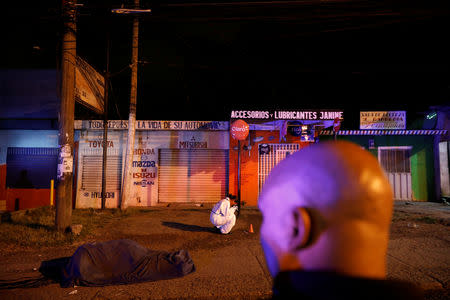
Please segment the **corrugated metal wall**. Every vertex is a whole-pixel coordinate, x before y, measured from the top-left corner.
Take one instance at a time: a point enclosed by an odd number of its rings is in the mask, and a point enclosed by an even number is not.
[[[101,191],[102,183],[102,166],[103,158],[99,155],[94,156],[82,156],[83,163],[82,161],[83,166],[82,173],[81,188],[91,191]],[[106,181],[106,190],[120,190],[121,184],[122,156],[107,156]]]

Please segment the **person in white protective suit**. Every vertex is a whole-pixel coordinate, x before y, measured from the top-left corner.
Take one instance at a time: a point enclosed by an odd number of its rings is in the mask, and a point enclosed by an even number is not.
[[[230,200],[231,202],[230,195],[224,199],[220,200],[212,209],[210,216],[210,220],[215,227],[217,231],[223,234],[228,234],[234,226],[236,221],[236,217],[235,213],[238,208],[236,205],[230,207]]]

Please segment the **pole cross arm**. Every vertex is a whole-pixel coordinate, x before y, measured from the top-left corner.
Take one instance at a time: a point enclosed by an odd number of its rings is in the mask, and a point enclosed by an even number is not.
[[[134,9],[122,8],[118,8],[116,9],[112,9],[111,11],[112,13],[123,14],[135,14],[150,13],[151,11],[151,9]]]

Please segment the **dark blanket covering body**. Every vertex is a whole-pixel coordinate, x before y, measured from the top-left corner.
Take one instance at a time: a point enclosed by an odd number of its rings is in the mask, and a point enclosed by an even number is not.
[[[91,243],[80,246],[71,257],[66,260],[60,274],[60,283],[62,287],[69,287],[74,285],[87,286],[100,286],[135,283],[176,278],[181,277],[195,271],[195,266],[186,249],[172,252],[150,250],[131,240],[123,239],[97,243]],[[40,269],[41,273],[50,273],[50,269],[55,270],[55,264],[50,261],[48,262],[43,262]]]

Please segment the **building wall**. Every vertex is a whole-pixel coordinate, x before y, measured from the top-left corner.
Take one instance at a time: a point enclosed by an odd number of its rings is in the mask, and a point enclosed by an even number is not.
[[[147,130],[137,130],[135,136],[135,142],[133,160],[136,164],[132,169],[131,197],[128,206],[155,206],[158,202],[158,191],[159,149],[189,149],[193,145],[198,145],[207,149],[229,150],[228,131],[209,131]],[[78,153],[76,208],[83,208],[92,207],[97,208],[101,207],[101,185],[94,187],[83,187],[82,176],[84,167],[83,162],[85,156],[102,156],[103,149],[102,145],[103,137],[103,132],[99,130],[76,130],[76,139],[79,143]],[[122,164],[120,168],[123,174],[126,152],[127,130],[110,130],[108,134],[107,151],[109,156],[119,156]],[[118,207],[120,198],[120,188],[106,190],[106,207]],[[147,166],[139,166],[139,162],[152,162]],[[101,170],[94,170],[97,174],[101,177]],[[189,144],[189,142],[197,142],[197,144]]]
[[[257,204],[259,191],[258,182],[258,164],[259,154],[258,150],[260,144],[298,143],[301,149],[311,144],[307,142],[300,142],[300,137],[293,136],[288,133],[285,140],[280,141],[280,137],[279,130],[267,131],[257,130],[255,131],[251,130],[248,137],[245,141],[241,141],[241,200],[245,205],[252,206],[256,206]],[[237,152],[238,141],[234,139],[230,135],[230,170],[229,191],[234,195],[238,195],[238,150]],[[253,142],[254,137],[264,137],[260,142]],[[249,146],[249,142],[251,146],[251,151],[243,150],[243,146]]]
[[[135,154],[133,161],[158,161],[158,149],[176,149],[180,147],[180,142],[194,140],[207,143],[209,149],[229,149],[229,192],[236,195],[238,190],[238,153],[236,149],[238,142],[229,136],[229,131],[188,131],[165,130],[160,131],[136,131]],[[413,200],[418,201],[434,201],[436,197],[435,186],[434,153],[433,147],[434,136],[338,136],[338,139],[349,140],[361,145],[377,157],[379,146],[411,146],[411,173]],[[0,130],[0,209],[14,210],[18,198],[20,210],[50,204],[50,189],[6,189],[6,183],[7,170],[6,161],[8,147],[58,147],[58,132],[54,130]],[[252,206],[257,205],[258,191],[258,145],[265,143],[280,144],[279,130],[267,131],[252,131],[246,141],[241,141],[241,199],[248,205]],[[96,190],[94,194],[80,191],[81,157],[88,154],[102,155],[102,130],[76,130],[76,138],[79,143],[77,168],[77,180],[76,191],[77,207],[99,207],[101,196]],[[136,201],[129,205],[146,206],[154,205],[158,202],[157,165],[153,168],[147,168],[146,172],[153,173],[150,184],[145,186],[132,183]],[[127,130],[109,130],[108,154],[114,151],[124,156]],[[288,133],[283,143],[298,143],[301,148],[310,145],[299,141],[299,137],[294,137]],[[108,206],[116,208],[120,191],[116,191],[114,199],[107,199]],[[321,141],[332,140],[334,136],[320,136]],[[374,148],[369,150],[369,139],[374,141]],[[262,137],[262,141],[256,142],[252,141],[256,137]],[[133,172],[137,173],[141,171],[139,167],[135,167]],[[252,150],[242,150],[250,144]]]
[[[10,211],[28,209],[44,206],[50,205],[50,189],[7,189],[7,195],[6,210]]]
[[[4,163],[5,164],[0,164],[0,211],[2,211],[7,210],[6,205],[7,194],[6,187],[6,164]]]
[[[439,143],[439,156],[440,172],[439,176],[440,176],[441,197],[448,198],[450,197],[450,174],[449,169],[450,163],[449,165],[450,142],[448,141],[444,141]]]
[[[378,147],[387,146],[411,146],[412,150],[410,159],[411,163],[411,175],[413,199],[415,201],[434,201],[436,196],[435,189],[434,160],[434,152],[433,148],[434,142],[434,136],[423,136],[419,135],[415,136],[393,136],[338,136],[338,140],[347,140],[359,144],[369,151],[375,156],[378,157]],[[333,136],[321,136],[320,141],[333,140]],[[369,140],[374,140],[374,149],[369,149]]]
[[[41,148],[58,147],[58,132],[55,130],[0,130],[0,209],[14,210],[16,206],[16,199],[18,199],[20,209],[26,209],[50,204],[50,181],[48,189],[20,189],[6,188],[7,165],[6,164],[8,147],[32,147]]]

